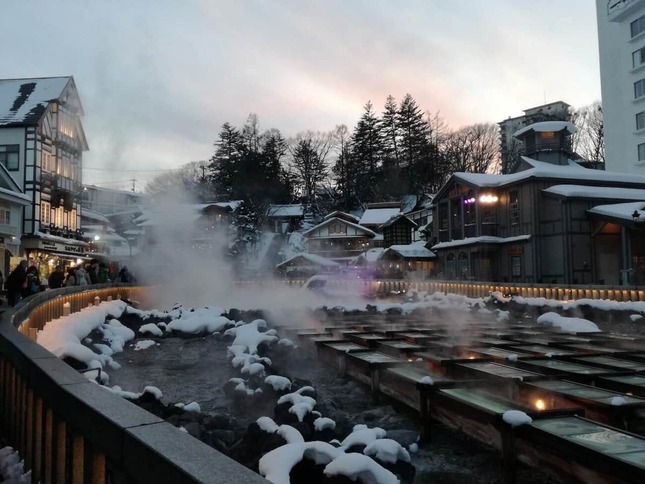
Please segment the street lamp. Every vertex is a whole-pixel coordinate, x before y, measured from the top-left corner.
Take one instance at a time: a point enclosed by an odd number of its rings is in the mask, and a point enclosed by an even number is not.
[[[633,221],[633,222],[638,223],[641,221],[640,218],[640,213],[639,211],[635,209],[633,213],[631,214]]]

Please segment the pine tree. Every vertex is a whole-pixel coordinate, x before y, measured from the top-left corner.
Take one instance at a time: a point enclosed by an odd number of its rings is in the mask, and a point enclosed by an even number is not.
[[[230,199],[233,191],[233,181],[236,177],[237,165],[243,153],[243,147],[242,138],[238,130],[226,122],[222,127],[217,140],[214,144],[216,148],[215,154],[210,158],[208,168],[208,176],[217,193],[220,198]]]
[[[362,202],[374,201],[379,172],[382,165],[383,147],[381,133],[379,127],[379,120],[373,110],[372,105],[369,101],[364,107],[364,111],[357,125],[352,138],[352,149],[349,161],[349,173],[356,181],[356,194]]]
[[[430,128],[424,117],[423,113],[410,94],[406,94],[400,105],[397,118],[401,136],[400,153],[401,160],[406,170],[409,190],[415,195],[424,195],[433,175],[433,159],[437,153],[430,141]]]
[[[341,201],[341,208],[346,211],[350,211],[356,203],[355,183],[350,172],[350,154],[351,150],[348,130],[345,125],[338,125],[334,132],[335,144],[338,155],[336,162],[332,169],[336,191],[340,197]]]

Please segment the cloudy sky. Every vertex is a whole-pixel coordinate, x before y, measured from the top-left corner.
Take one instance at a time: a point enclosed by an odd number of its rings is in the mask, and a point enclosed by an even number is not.
[[[399,100],[409,92],[424,111],[439,112],[452,128],[479,122],[494,122],[522,114],[523,109],[562,99],[576,108],[600,99],[595,4],[594,0],[399,0],[61,0],[0,0],[0,77],[12,78],[74,75],[85,110],[84,125],[91,151],[84,155],[84,182],[114,188],[129,188],[134,177],[139,192],[153,176],[191,161],[208,159],[213,154],[213,143],[224,121],[241,128],[250,113],[258,114],[261,129],[278,128],[287,137],[306,130],[327,131],[342,123],[353,129],[367,100],[380,112],[388,94]]]

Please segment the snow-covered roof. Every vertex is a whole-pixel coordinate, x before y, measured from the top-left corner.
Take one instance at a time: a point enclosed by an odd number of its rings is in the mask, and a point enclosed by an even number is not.
[[[401,213],[400,208],[368,208],[363,214],[359,222],[360,225],[380,225],[384,223],[393,217]]]
[[[384,258],[389,251],[394,252],[405,258],[426,259],[436,258],[436,255],[425,247],[425,242],[417,242],[407,245],[393,245],[388,248],[381,254],[379,258]]]
[[[9,79],[0,80],[0,126],[33,125],[37,124],[50,102],[59,98],[71,78],[70,76],[62,77]]]
[[[204,210],[210,207],[214,206],[225,209],[228,211],[235,211],[243,202],[239,200],[238,201],[220,202],[214,202],[194,205],[197,210]]]
[[[529,235],[519,235],[521,236],[509,237],[484,236],[474,237],[439,243],[432,247],[433,250],[478,244],[502,244],[519,242],[529,240],[531,236]]]
[[[645,201],[640,201],[638,202],[624,203],[604,205],[600,205],[586,211],[588,213],[608,217],[624,221],[632,221],[632,215],[635,211],[639,213],[641,221],[645,222]]]
[[[577,133],[577,129],[572,123],[565,121],[544,121],[540,122],[534,123],[520,129],[513,134],[513,137],[517,137],[525,133],[530,131],[541,132],[556,132],[566,130],[571,134]]]
[[[267,217],[274,218],[300,217],[304,216],[304,208],[302,204],[286,204],[282,205],[272,205],[268,208],[267,213]]]
[[[384,223],[382,224],[381,228],[385,228],[399,221],[400,220],[404,220],[408,222],[410,226],[415,228],[418,227],[418,224],[409,218],[405,215],[401,213],[397,215],[396,215],[388,220]]]
[[[81,217],[91,220],[100,222],[106,224],[110,223],[109,219],[101,213],[90,209],[82,208]]]
[[[645,201],[645,189],[635,189],[615,187],[606,187],[579,185],[555,185],[543,190],[543,192],[561,196],[568,198],[581,198],[604,199],[631,200],[641,200]]]
[[[302,233],[302,235],[306,237],[312,232],[318,229],[336,222],[347,225],[348,226],[353,227],[362,232],[367,236],[374,237],[378,234],[368,228],[348,221],[337,217],[332,218],[328,219]],[[334,234],[329,236],[332,238],[338,238],[349,237],[341,234]],[[357,237],[355,236],[348,236],[351,237]]]
[[[381,254],[385,249],[381,247],[379,248],[372,248],[351,259],[351,262],[354,263],[358,261],[359,259],[363,258],[366,262],[371,263],[376,262]]]
[[[277,267],[288,265],[297,259],[304,259],[312,263],[312,264],[329,267],[335,267],[339,265],[337,262],[331,260],[315,254],[305,253],[299,253],[281,263],[276,266]]]
[[[338,211],[334,211],[324,217],[324,220],[329,219],[334,217],[341,218],[345,217],[347,220],[352,221],[358,223],[360,219],[361,218],[357,216],[346,212]]]
[[[585,168],[570,160],[569,165],[563,166],[539,161],[526,157],[522,157],[523,161],[530,165],[529,169],[515,173],[498,175],[460,172],[454,173],[454,179],[480,187],[487,188],[494,188],[506,186],[524,180],[532,178],[557,179],[583,181],[591,181],[628,184],[641,183],[645,186],[645,175],[591,169]]]

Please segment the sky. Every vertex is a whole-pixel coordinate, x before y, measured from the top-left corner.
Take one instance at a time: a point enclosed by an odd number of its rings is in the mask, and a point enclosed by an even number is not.
[[[83,182],[113,188],[142,191],[151,178],[192,161],[207,160],[214,152],[213,142],[225,121],[241,128],[251,112],[258,115],[261,129],[278,128],[286,138],[306,130],[329,131],[342,123],[353,129],[369,100],[379,114],[389,94],[399,101],[409,92],[424,111],[439,113],[452,128],[480,122],[496,122],[522,114],[522,110],[560,99],[578,108],[600,99],[600,87],[595,2],[591,0],[542,0],[535,2],[508,0],[401,0],[327,0],[323,1],[287,0],[110,0],[0,0],[0,77],[15,78],[74,75],[85,113],[83,123],[90,149],[84,156]]]

